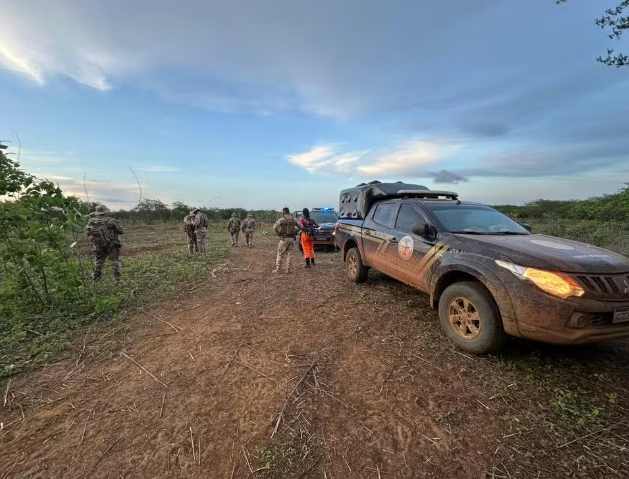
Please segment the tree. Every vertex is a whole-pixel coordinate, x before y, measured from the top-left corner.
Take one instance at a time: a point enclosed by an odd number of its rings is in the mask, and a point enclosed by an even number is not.
[[[159,200],[147,199],[143,199],[138,205],[136,209],[138,216],[148,224],[152,224],[156,220],[169,221],[171,213],[166,204]]]
[[[82,222],[86,221],[87,209],[74,197],[65,197],[59,187],[47,180],[41,180],[20,169],[20,165],[0,152],[0,196],[9,198],[0,202],[0,297],[4,298],[0,305],[0,316],[10,317],[14,312],[15,305],[34,303],[43,309],[56,302],[80,295],[80,288],[86,284],[81,265],[74,255],[68,234],[82,232]]]
[[[603,15],[594,22],[602,29],[609,30],[608,37],[613,40],[619,40],[626,29],[629,29],[629,4],[629,0],[623,0],[617,7],[613,8],[607,9]],[[597,61],[606,65],[620,67],[629,66],[629,56],[620,53],[616,54],[613,49],[608,49],[606,56],[597,56]],[[567,3],[567,0],[556,0],[557,4]]]

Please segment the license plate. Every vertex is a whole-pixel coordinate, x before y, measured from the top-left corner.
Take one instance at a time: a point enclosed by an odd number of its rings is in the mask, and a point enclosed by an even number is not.
[[[314,240],[319,241],[326,241],[329,239],[322,237],[318,237]]]
[[[629,322],[629,307],[624,307],[622,308],[618,308],[614,310],[614,315],[612,321],[614,323],[620,323]]]

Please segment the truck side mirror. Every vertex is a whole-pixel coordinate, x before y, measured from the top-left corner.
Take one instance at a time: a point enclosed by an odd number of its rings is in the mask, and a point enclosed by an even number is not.
[[[412,226],[412,232],[418,236],[423,237],[429,232],[429,228],[427,224],[425,223],[417,223]]]
[[[524,223],[519,224],[527,230],[527,231],[532,232],[532,226],[528,224]]]

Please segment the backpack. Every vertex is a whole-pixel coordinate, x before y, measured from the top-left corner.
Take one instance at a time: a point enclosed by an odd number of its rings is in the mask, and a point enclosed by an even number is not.
[[[197,227],[202,228],[207,228],[208,226],[208,222],[207,218],[204,214],[200,213],[194,217],[194,224],[198,223]]]
[[[115,239],[115,235],[113,231],[107,226],[105,222],[97,220],[92,223],[87,235],[89,240],[94,244],[97,249],[109,249],[114,243]]]
[[[306,219],[305,222],[304,229],[304,233],[308,236],[313,237],[315,234],[315,227],[313,222],[312,219]]]
[[[187,233],[191,233],[195,231],[194,217],[192,216],[187,216],[184,220],[184,231]]]

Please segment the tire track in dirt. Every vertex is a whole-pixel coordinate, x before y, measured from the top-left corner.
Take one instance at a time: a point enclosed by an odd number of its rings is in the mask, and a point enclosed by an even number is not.
[[[399,478],[435,477],[482,478],[492,467],[503,429],[500,418],[505,412],[492,402],[469,373],[486,362],[451,351],[438,331],[437,316],[428,309],[425,296],[380,281],[359,286],[347,281],[338,254],[318,253],[316,269],[304,270],[298,260],[293,275],[273,275],[275,240],[259,237],[253,249],[235,248],[223,270],[176,301],[149,312],[175,325],[180,333],[144,314],[132,319],[133,332],[124,345],[126,353],[166,385],[167,390],[125,356],[90,365],[69,377],[77,362],[74,357],[16,379],[11,387],[23,407],[25,420],[19,422],[20,410],[0,411],[3,425],[18,421],[0,432],[0,477],[100,478],[197,477],[226,478]],[[274,434],[284,402],[284,414]]]

